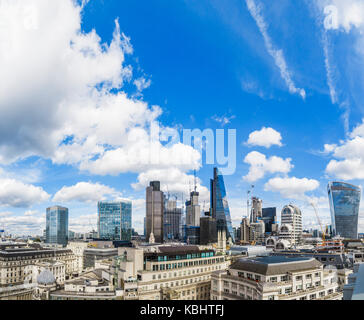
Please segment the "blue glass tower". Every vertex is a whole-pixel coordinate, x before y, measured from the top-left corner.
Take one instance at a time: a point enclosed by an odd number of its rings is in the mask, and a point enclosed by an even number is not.
[[[51,207],[46,209],[46,243],[53,244],[57,244],[61,245],[66,246],[68,242],[68,208],[58,206],[54,206],[56,207]]]
[[[221,230],[226,229],[226,239],[231,238],[234,243],[235,241],[235,237],[232,226],[230,212],[228,203],[226,195],[226,191],[223,176],[219,172],[217,168],[214,168],[214,178],[210,182],[210,201],[212,212],[212,217],[216,219],[217,230]]]
[[[98,204],[98,230],[100,239],[111,240],[119,240],[130,241],[132,233],[132,203],[128,201],[99,201]]]
[[[342,237],[352,239],[357,239],[358,235],[358,221],[361,192],[360,187],[341,182],[330,182],[328,185],[328,194],[330,206],[332,225],[332,230],[334,235],[339,235]]]

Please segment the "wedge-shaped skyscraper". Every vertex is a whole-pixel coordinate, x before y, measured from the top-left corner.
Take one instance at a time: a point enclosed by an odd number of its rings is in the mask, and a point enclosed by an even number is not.
[[[217,230],[221,230],[226,229],[226,238],[231,237],[232,241],[235,242],[235,238],[232,226],[230,212],[226,194],[226,192],[223,175],[219,172],[217,168],[214,168],[214,178],[210,182],[210,200],[212,212],[212,217],[216,219]]]
[[[360,187],[341,182],[330,182],[328,185],[328,194],[330,206],[332,225],[334,235],[339,235],[342,237],[352,239],[357,239],[358,235],[358,220],[361,192]]]

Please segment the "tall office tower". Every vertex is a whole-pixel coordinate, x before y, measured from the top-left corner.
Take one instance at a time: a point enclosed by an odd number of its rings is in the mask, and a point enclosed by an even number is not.
[[[167,240],[172,240],[181,239],[181,226],[182,210],[181,208],[177,208],[177,201],[173,200],[167,200],[165,201],[164,218],[164,239]]]
[[[46,209],[46,243],[53,244],[57,244],[65,246],[68,244],[68,208],[58,206],[54,206]]]
[[[250,223],[248,218],[243,218],[241,223],[240,226],[241,231],[240,232],[241,238],[240,236],[240,241],[244,243],[246,243],[250,242]]]
[[[289,241],[291,245],[296,245],[300,243],[302,239],[302,214],[299,208],[291,204],[286,206],[282,209],[281,216],[281,228],[282,232],[280,234],[280,239],[285,239]]]
[[[207,212],[204,216],[200,218],[200,244],[202,245],[206,245],[212,243],[216,243],[217,241],[217,234],[216,219],[214,218]]]
[[[235,242],[235,239],[232,227],[230,212],[228,203],[226,195],[226,191],[223,176],[219,172],[217,168],[214,168],[214,178],[210,180],[210,202],[212,214],[212,217],[216,219],[217,226],[217,230],[225,230],[227,239],[231,237],[232,241]]]
[[[146,235],[146,217],[144,217],[144,231],[143,234],[145,238]]]
[[[164,195],[160,188],[160,181],[150,181],[150,186],[146,188],[146,240],[150,243],[163,243],[164,231]]]
[[[262,216],[261,220],[264,221],[265,225],[265,232],[268,233],[272,233],[272,225],[275,224],[276,224],[276,208],[274,207],[270,207],[272,208],[263,208],[262,211]]]
[[[100,239],[111,240],[119,240],[130,241],[132,234],[132,202],[125,200],[121,201],[98,201],[98,233]]]
[[[358,239],[358,221],[361,192],[361,188],[353,185],[341,182],[330,182],[328,185],[328,193],[330,206],[332,225],[332,230],[334,235],[339,235],[345,238],[354,239]]]
[[[190,200],[186,202],[186,225],[189,226],[196,226],[196,227],[200,226],[200,215],[201,217],[200,211],[201,211],[199,203],[199,193],[195,191],[192,191],[190,195]]]
[[[258,221],[250,224],[250,240],[253,241],[260,242],[264,242],[265,238],[265,223],[261,220]]]
[[[252,197],[252,204],[250,220],[251,223],[254,223],[258,221],[259,220],[257,219],[262,217],[262,200],[256,197]]]

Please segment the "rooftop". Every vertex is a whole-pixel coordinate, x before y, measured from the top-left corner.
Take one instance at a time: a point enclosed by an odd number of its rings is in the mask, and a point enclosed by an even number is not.
[[[319,268],[323,265],[314,258],[308,257],[298,257],[276,256],[263,256],[265,257],[260,257],[248,259],[240,259],[231,265],[229,269],[248,271],[264,275],[268,275],[283,274],[289,272],[297,272],[306,270]]]

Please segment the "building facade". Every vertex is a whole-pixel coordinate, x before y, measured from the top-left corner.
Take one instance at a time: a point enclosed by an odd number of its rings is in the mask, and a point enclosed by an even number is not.
[[[164,236],[165,240],[171,240],[182,239],[181,228],[182,209],[181,208],[177,208],[177,202],[174,200],[167,200],[166,202],[164,214]]]
[[[235,238],[232,226],[229,206],[228,204],[223,176],[219,172],[217,168],[214,168],[214,178],[210,180],[210,202],[212,213],[212,217],[216,219],[217,228],[218,230],[225,229],[227,238],[231,238],[233,243],[235,242]]]
[[[274,207],[270,207],[272,208],[263,208],[262,211],[262,216],[261,220],[264,221],[265,225],[265,232],[268,233],[272,233],[272,226],[276,224],[277,222],[276,212],[276,208]]]
[[[123,200],[125,201],[98,201],[98,233],[100,239],[111,240],[119,240],[130,241],[132,234],[132,203],[129,201]]]
[[[164,195],[160,188],[160,181],[154,181],[150,182],[150,186],[146,188],[146,241],[149,241],[151,243],[163,243],[164,233]]]
[[[328,185],[328,193],[332,224],[333,234],[346,238],[353,239],[358,239],[358,222],[361,191],[360,187],[341,182],[330,182]]]
[[[256,197],[252,197],[252,204],[250,220],[251,223],[255,223],[256,221],[262,217],[262,200]]]
[[[301,209],[291,204],[286,206],[282,209],[281,216],[281,229],[279,236],[280,239],[286,240],[292,245],[297,245],[301,243],[302,239],[302,230],[303,232],[302,223],[302,214]]]
[[[322,264],[313,258],[292,258],[271,256],[248,259],[240,259],[232,264],[227,271],[219,271],[212,274],[211,295],[211,300],[341,300],[343,295],[339,291],[335,272],[325,272]]]
[[[64,246],[66,246],[68,242],[68,209],[63,207],[58,206],[54,206],[46,209],[46,243],[53,244],[58,244]]]
[[[199,227],[200,225],[200,218],[201,214],[200,213],[201,209],[199,203],[199,193],[195,191],[192,191],[190,195],[190,200],[186,202],[186,225],[189,226]]]
[[[118,277],[118,285],[124,292],[124,299],[155,300],[209,300],[210,296],[211,272],[218,270],[225,270],[229,263],[223,255],[217,255],[213,249],[201,249],[197,246],[181,245],[172,245],[168,246],[131,248],[119,248]]]

